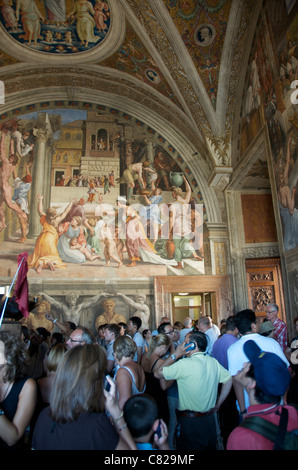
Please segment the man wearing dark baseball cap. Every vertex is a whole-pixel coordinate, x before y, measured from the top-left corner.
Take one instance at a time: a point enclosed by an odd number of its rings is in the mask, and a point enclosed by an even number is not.
[[[244,351],[250,362],[253,367],[253,371],[256,384],[256,388],[261,390],[267,397],[273,398],[273,396],[278,403],[280,402],[280,397],[284,395],[289,385],[291,377],[286,365],[276,354],[268,352],[263,352],[252,339],[244,344]]]
[[[262,351],[258,345],[253,340],[249,340],[244,345],[244,351],[250,362],[244,364],[242,370],[235,376],[235,380],[242,384],[249,396],[249,400],[250,404],[244,417],[243,425],[247,419],[253,416],[257,416],[278,426],[280,419],[282,408],[286,408],[288,412],[287,432],[297,428],[298,418],[298,412],[295,407],[288,405],[282,405],[283,398],[288,388],[291,378],[289,371],[284,361],[279,358],[276,354]],[[228,439],[227,446],[227,450],[273,450],[274,446],[274,442],[265,437],[261,434],[242,425],[240,425],[232,431]]]

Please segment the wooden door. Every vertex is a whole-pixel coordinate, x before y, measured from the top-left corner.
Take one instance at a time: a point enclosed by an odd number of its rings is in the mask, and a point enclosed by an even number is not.
[[[266,312],[265,308],[268,303],[276,303],[279,307],[279,317],[285,322],[285,312],[281,274],[280,263],[280,258],[268,258],[266,259],[258,259],[246,260],[246,268],[248,292],[249,304],[249,308],[255,311],[256,315],[261,318],[266,316]]]

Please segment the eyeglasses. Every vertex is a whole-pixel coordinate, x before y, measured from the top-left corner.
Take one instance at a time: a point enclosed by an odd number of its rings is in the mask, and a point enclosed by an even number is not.
[[[167,332],[164,333],[168,335],[173,333],[174,331],[175,330],[171,330]]]
[[[73,343],[82,343],[85,341],[81,340],[75,340],[70,337],[68,340],[69,341]]]
[[[272,310],[268,311],[267,309],[267,313],[272,313],[276,311],[276,309]]]

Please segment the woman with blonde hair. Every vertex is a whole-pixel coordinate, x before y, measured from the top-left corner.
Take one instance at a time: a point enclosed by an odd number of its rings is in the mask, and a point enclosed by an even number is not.
[[[158,379],[154,377],[154,371],[161,366],[162,362],[164,362],[166,357],[174,351],[174,346],[170,337],[165,334],[159,334],[150,338],[147,354],[144,354],[141,361],[141,365],[145,373],[146,381],[146,393],[154,398],[158,405],[160,417],[168,424],[169,418],[169,414],[167,396],[166,390],[172,385],[173,381],[167,381],[164,379]]]
[[[123,414],[118,405],[115,395],[116,388],[113,380],[109,379],[110,389],[109,393],[103,388],[106,366],[106,354],[103,348],[96,344],[87,344],[74,347],[68,350],[63,357],[58,367],[51,394],[50,405],[40,413],[33,434],[32,448],[38,450],[136,450],[134,442],[123,418]],[[111,420],[106,416],[105,409],[109,412]]]
[[[133,395],[144,393],[146,388],[144,371],[140,365],[133,360],[136,353],[137,347],[134,341],[129,336],[121,335],[115,341],[113,346],[114,348],[114,355],[116,363],[119,367],[116,372],[114,378],[118,391],[119,408],[123,409],[125,402]]]

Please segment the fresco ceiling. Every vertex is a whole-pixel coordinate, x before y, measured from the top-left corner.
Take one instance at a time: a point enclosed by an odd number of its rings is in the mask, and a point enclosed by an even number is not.
[[[0,77],[5,85],[5,104],[2,108],[4,112],[19,103],[16,96],[46,87],[52,92],[56,86],[60,99],[63,86],[66,98],[79,99],[79,89],[97,90],[96,94],[110,93],[113,104],[129,99],[131,111],[135,104],[146,116],[146,109],[160,116],[173,130],[183,134],[195,150],[194,157],[206,160],[209,172],[216,166],[231,166],[231,142],[236,99],[241,97],[241,65],[248,60],[247,46],[252,39],[251,32],[263,2],[256,0],[158,0],[111,0],[104,2],[92,0],[88,2],[37,0],[8,0],[3,3],[0,18]],[[88,34],[81,31],[76,20],[78,5],[82,6],[94,23]],[[30,6],[36,11],[38,27],[30,35],[30,25],[26,26],[24,11]],[[36,102],[45,101],[45,96],[40,93],[36,95]],[[21,101],[29,105],[27,98]]]

